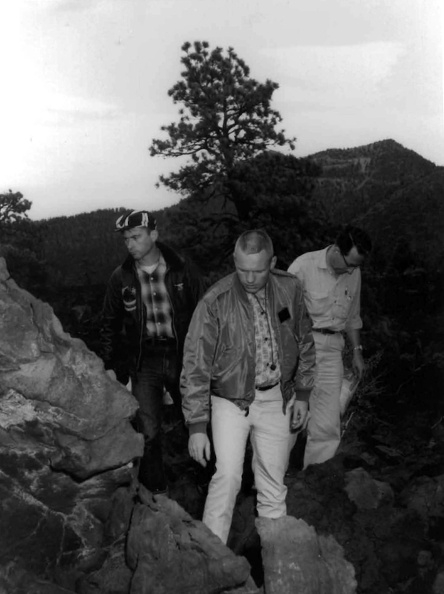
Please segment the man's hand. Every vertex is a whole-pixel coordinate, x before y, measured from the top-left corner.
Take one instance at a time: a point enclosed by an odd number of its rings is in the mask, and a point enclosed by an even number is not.
[[[365,370],[365,363],[362,355],[362,351],[358,349],[353,351],[353,356],[352,367],[355,374],[361,380]]]
[[[293,434],[302,430],[306,427],[308,420],[308,402],[295,400],[292,411],[290,423],[290,430]]]
[[[198,433],[193,434],[189,437],[188,446],[189,453],[191,457],[204,467],[206,467],[207,463],[210,459],[211,452],[211,448],[210,441],[206,433]]]

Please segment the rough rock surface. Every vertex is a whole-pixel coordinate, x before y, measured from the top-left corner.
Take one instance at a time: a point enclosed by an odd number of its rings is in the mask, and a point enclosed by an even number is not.
[[[357,468],[348,472],[345,476],[345,490],[350,500],[354,502],[358,508],[362,510],[369,509],[376,509],[385,503],[392,504],[394,501],[394,494],[393,490],[389,484],[373,479],[369,473],[362,468]]]
[[[72,585],[78,575],[99,563],[103,555],[104,527],[111,508],[112,495],[120,485],[130,484],[133,473],[131,461],[142,454],[142,440],[129,423],[137,408],[137,402],[123,387],[107,375],[100,359],[85,347],[83,342],[65,333],[50,307],[19,288],[9,276],[3,259],[0,259],[0,497],[1,503],[0,526],[0,566],[7,567],[22,567],[42,579],[53,580],[55,572],[63,570],[72,576]]]
[[[229,549],[202,523],[193,519],[175,502],[164,496],[154,497],[142,487],[140,493],[143,504],[136,505],[132,517],[127,548],[128,563],[134,572],[131,584],[131,594],[160,594],[165,592],[202,594],[230,589],[245,584],[250,576],[250,567],[246,559],[237,556]]]
[[[261,541],[264,570],[264,589],[267,594],[291,594],[295,592],[299,594],[355,594],[357,585],[352,564],[345,560],[342,547],[338,544],[332,536],[317,536],[316,531],[305,522],[290,516],[285,516],[278,519],[257,518],[256,523]]]
[[[394,488],[398,480],[394,470],[391,484],[372,479],[368,472],[358,466],[352,469],[346,467],[364,461],[337,456],[326,463],[312,466],[288,481],[287,513],[302,519],[315,528],[318,535],[333,535],[338,543],[343,547],[346,559],[354,565],[360,593],[372,593],[407,592],[411,594],[424,594],[429,593],[439,565],[442,561],[442,534],[430,532],[430,522],[440,525],[439,518],[442,508],[442,499],[439,480],[418,480],[416,488],[405,489],[403,493],[397,495]],[[432,510],[435,516],[429,516]]]

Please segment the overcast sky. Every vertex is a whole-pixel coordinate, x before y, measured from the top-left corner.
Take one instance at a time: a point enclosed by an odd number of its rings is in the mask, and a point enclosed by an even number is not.
[[[177,202],[178,196],[154,185],[160,173],[178,169],[176,160],[149,156],[148,148],[152,139],[162,137],[160,126],[177,120],[177,110],[166,93],[180,77],[181,45],[186,41],[207,40],[212,48],[232,46],[251,68],[250,76],[263,83],[268,77],[280,85],[273,97],[273,107],[281,113],[287,136],[297,136],[296,157],[304,156],[328,148],[349,148],[391,138],[439,165],[444,165],[443,80],[442,50],[443,22],[440,0],[4,0],[0,7],[0,192],[21,191],[33,204],[29,215],[33,220],[115,207],[159,209]]]

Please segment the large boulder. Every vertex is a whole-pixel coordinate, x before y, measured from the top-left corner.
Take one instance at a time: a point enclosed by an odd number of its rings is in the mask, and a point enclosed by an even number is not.
[[[142,503],[135,507],[128,537],[127,554],[128,562],[134,573],[131,585],[131,594],[162,594],[168,592],[179,594],[191,592],[195,594],[207,594],[242,588],[243,592],[256,590],[247,589],[250,580],[250,567],[245,558],[237,556],[220,541],[202,522],[194,520],[175,502],[163,496],[153,497],[144,489],[141,494]]]
[[[256,524],[261,541],[264,570],[264,585],[266,594],[290,594],[294,593],[303,594],[355,594],[357,585],[353,565],[345,560],[342,547],[338,544],[333,536],[327,536],[317,535],[315,529],[302,520],[289,516],[285,516],[277,519],[257,518]]]
[[[134,431],[130,422],[137,409],[137,403],[128,391],[106,373],[102,361],[79,340],[64,332],[51,307],[19,288],[9,276],[4,260],[0,257],[0,499],[2,503],[0,518],[0,567],[21,566],[38,577],[49,579],[62,570],[71,575],[73,584],[78,576],[99,564],[103,556],[104,528],[112,506],[113,495],[120,486],[130,484],[134,479],[133,460],[143,453],[142,437]]]

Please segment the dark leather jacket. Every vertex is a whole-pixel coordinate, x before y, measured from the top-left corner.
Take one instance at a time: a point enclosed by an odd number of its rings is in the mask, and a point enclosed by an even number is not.
[[[234,401],[242,409],[246,409],[255,398],[255,343],[253,309],[235,272],[213,285],[199,303],[194,313],[185,342],[181,386],[185,419],[188,425],[200,424],[209,422],[210,394]],[[271,313],[270,319],[278,344],[278,353],[281,370],[281,386],[283,397],[283,410],[295,392],[298,400],[308,401],[314,380],[315,352],[310,320],[305,307],[302,288],[298,279],[289,273],[274,269],[270,274],[266,287],[268,301]]]
[[[133,258],[129,255],[122,265],[115,269],[108,283],[102,312],[101,345],[100,353],[107,369],[114,369],[119,380],[126,382],[129,368],[138,369],[140,362],[145,321],[145,308],[142,301],[140,285]],[[197,270],[192,263],[161,242],[155,242],[165,260],[167,268],[165,279],[165,283],[172,307],[173,329],[177,343],[178,353],[182,353],[184,340],[193,311],[203,292],[202,280]],[[134,309],[134,298],[137,304]]]

